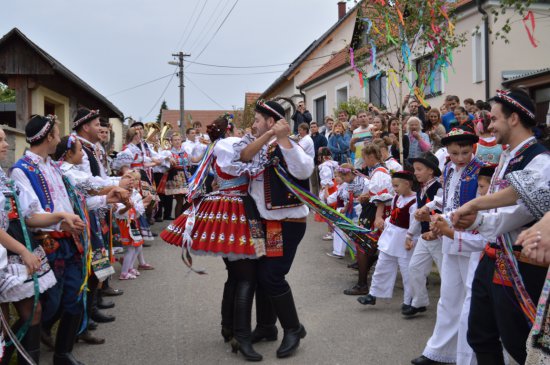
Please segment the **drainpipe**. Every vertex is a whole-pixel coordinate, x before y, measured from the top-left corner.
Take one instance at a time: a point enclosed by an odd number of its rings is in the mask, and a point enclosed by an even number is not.
[[[477,7],[479,12],[483,16],[484,38],[484,55],[485,57],[484,62],[485,84],[485,98],[487,101],[491,97],[490,82],[490,73],[489,50],[489,16],[487,12],[483,9],[482,4],[483,0],[476,0]]]

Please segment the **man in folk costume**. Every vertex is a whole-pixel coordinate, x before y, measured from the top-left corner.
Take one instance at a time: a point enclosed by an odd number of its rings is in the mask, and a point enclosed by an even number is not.
[[[459,332],[459,326],[463,305],[466,298],[467,285],[470,268],[470,252],[460,252],[455,248],[461,245],[452,238],[445,236],[442,239],[441,287],[437,310],[436,322],[433,333],[420,357],[413,359],[412,363],[418,365],[425,365],[442,363],[455,363],[457,359],[457,346],[459,336],[464,334]],[[436,199],[415,212],[415,217],[420,221],[430,221],[430,210],[439,209],[446,215],[476,197],[478,186],[477,179],[479,171],[484,164],[474,156],[474,146],[478,141],[478,137],[464,128],[456,127],[440,141],[448,150],[451,160],[445,167],[443,174],[443,200]]]
[[[307,216],[310,211],[286,187],[276,174],[277,163],[282,167],[294,182],[303,187],[307,187],[314,168],[313,158],[307,155],[299,145],[289,139],[290,129],[288,122],[284,118],[285,111],[282,106],[273,101],[260,101],[255,106],[255,120],[252,128],[254,136],[247,134],[235,147],[236,161],[251,161],[252,168],[249,192],[256,204],[261,217],[266,221],[266,246],[267,256],[260,259],[258,265],[258,288],[256,294],[257,316],[257,326],[253,333],[252,342],[277,339],[276,321],[278,317],[284,330],[284,337],[276,355],[281,358],[291,356],[299,346],[300,339],[305,337],[306,330],[299,320],[291,290],[285,276],[289,272],[299,244],[305,233]]]
[[[503,364],[502,344],[506,350],[518,363],[523,364],[526,358],[526,343],[535,312],[535,307],[533,303],[537,303],[544,283],[548,267],[542,266],[520,254],[521,247],[513,246],[522,227],[531,223],[535,220],[524,205],[515,205],[510,207],[500,208],[487,212],[453,218],[456,228],[464,228],[477,231],[488,240],[483,257],[477,268],[472,286],[472,294],[468,334],[468,342],[473,349],[480,364]],[[499,91],[493,99],[491,128],[499,144],[505,144],[509,146],[501,155],[499,164],[492,178],[489,193],[494,193],[505,188],[508,184],[505,178],[509,173],[522,170],[535,171],[548,178],[550,157],[546,149],[538,143],[533,135],[533,129],[536,125],[535,114],[535,104],[523,90],[515,89],[508,91]]]
[[[58,283],[44,294],[42,311],[43,325],[52,325],[57,319],[57,315],[61,312],[61,319],[58,328],[53,361],[54,365],[81,364],[72,356],[72,351],[80,325],[84,306],[79,294],[83,281],[82,264],[83,244],[72,237],[84,230],[85,224],[74,212],[69,193],[65,185],[60,171],[48,155],[54,153],[59,142],[59,130],[55,117],[34,115],[27,124],[25,129],[26,139],[30,146],[23,157],[12,166],[11,175],[22,195],[28,194],[29,201],[35,200],[40,202],[42,212],[63,212],[70,213],[72,218],[53,225],[49,228],[34,232],[36,238],[40,240],[50,265],[53,269]]]
[[[73,122],[73,129],[82,146],[83,153],[82,163],[75,168],[90,176],[90,185],[95,189],[101,192],[104,202],[103,207],[107,207],[107,194],[114,190],[111,196],[116,192],[119,196],[128,194],[122,189],[118,188],[118,181],[108,177],[105,167],[101,162],[101,151],[97,148],[97,144],[100,140],[100,136],[101,124],[99,110],[90,110],[86,108],[78,109]],[[91,274],[88,281],[87,312],[91,321],[88,322],[89,327],[96,327],[93,321],[101,323],[111,322],[115,320],[114,316],[106,314],[100,311],[99,308],[105,309],[114,307],[114,303],[104,301],[99,289],[102,285],[95,274]],[[100,220],[100,215],[105,214],[109,215],[110,212],[100,212],[100,208],[89,211],[91,230],[91,241],[93,250],[105,252],[111,248],[104,242]],[[104,340],[93,336],[88,331],[84,331],[78,338],[92,344],[104,343]]]

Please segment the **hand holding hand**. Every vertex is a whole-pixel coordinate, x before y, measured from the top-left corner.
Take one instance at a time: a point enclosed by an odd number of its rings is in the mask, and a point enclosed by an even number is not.
[[[416,220],[420,222],[430,222],[430,212],[428,207],[425,206],[415,211],[414,215]]]
[[[375,228],[379,230],[379,231],[383,231],[384,229],[384,219],[383,219],[379,217],[377,219],[376,217],[374,224]]]
[[[72,233],[75,234],[81,234],[85,228],[86,227],[84,223],[79,216],[69,213],[65,213],[64,216],[63,220],[61,223],[61,228],[63,231],[67,231]]]
[[[405,248],[408,252],[409,251],[414,248],[414,244],[412,240],[409,238],[407,238],[405,242]]]
[[[550,220],[550,216],[546,219],[547,213],[541,220],[531,227],[523,231],[518,237],[516,244],[523,246],[522,254],[535,261],[541,264],[546,264],[550,263],[550,227],[547,221]]]

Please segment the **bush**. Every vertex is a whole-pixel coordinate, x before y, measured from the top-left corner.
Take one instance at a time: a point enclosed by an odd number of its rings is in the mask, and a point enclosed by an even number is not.
[[[358,110],[368,110],[369,103],[360,98],[356,97],[351,97],[348,101],[343,103],[339,104],[338,108],[334,109],[333,111],[335,119],[337,119],[339,111],[343,110],[347,112],[350,117],[357,114]]]

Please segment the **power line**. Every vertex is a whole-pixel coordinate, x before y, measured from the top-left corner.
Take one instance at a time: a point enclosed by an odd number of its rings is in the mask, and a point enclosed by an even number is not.
[[[184,78],[188,81],[199,90],[202,94],[219,107],[223,110],[227,109],[225,108],[219,103],[212,98],[205,92],[196,84],[188,77],[185,74]]]
[[[188,22],[187,22],[183,32],[182,33],[177,43],[178,47],[176,48],[180,48],[179,45],[181,44],[184,37],[195,14],[197,9],[200,2],[198,0],[196,3],[193,11],[191,17],[190,17]]]
[[[168,77],[173,75],[173,73],[167,75],[165,75],[161,77],[133,86],[116,92],[109,95],[106,96],[109,97],[128,91],[141,87]]]
[[[283,70],[278,70],[276,71],[257,72],[251,73],[212,73],[192,72],[188,72],[186,73],[196,75],[217,76],[241,76],[252,75],[269,74],[280,73],[285,71]]]
[[[211,67],[220,68],[232,68],[237,69],[260,68],[264,68],[282,66],[288,66],[292,63],[284,63],[265,65],[254,65],[242,66],[220,65],[204,63],[193,61],[186,61],[187,63],[194,64]],[[307,59],[303,61],[309,61],[334,56],[334,54],[330,54],[328,55],[315,57]]]
[[[205,1],[201,9],[199,14],[195,20],[195,21],[185,40],[179,48],[182,49],[183,49],[188,40],[190,36],[193,32],[197,24],[197,23],[201,16],[208,2],[208,0],[205,0]]]
[[[157,100],[145,116],[143,117],[144,119],[148,117],[152,111],[153,111],[164,95],[165,94],[173,79],[176,74],[176,72],[173,72],[170,79],[169,80],[163,91]]]
[[[222,22],[218,27],[215,32],[204,47],[199,53],[195,59],[196,60],[198,60],[203,53],[208,47],[219,31],[225,23],[233,11],[239,1],[240,0],[236,0],[232,7],[231,8],[228,13],[222,21]]]
[[[191,54],[195,50],[195,46],[200,45],[212,30],[221,17],[225,12],[228,5],[230,4],[231,0],[225,0],[223,7],[219,6],[217,8],[221,9],[216,17],[212,14],[207,21],[200,32],[197,32],[198,35],[192,45],[188,48]],[[223,0],[220,0],[220,5]],[[213,13],[217,12],[215,9]]]

